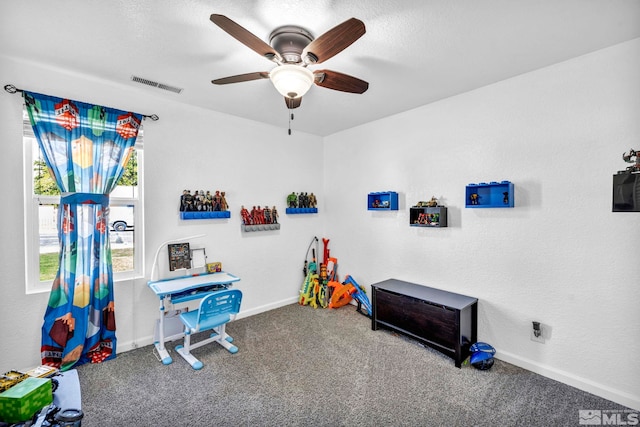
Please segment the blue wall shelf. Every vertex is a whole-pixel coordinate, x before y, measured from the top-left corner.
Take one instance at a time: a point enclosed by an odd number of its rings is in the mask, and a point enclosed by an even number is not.
[[[386,192],[373,192],[368,194],[368,198],[367,205],[368,210],[398,210],[398,192],[388,191]]]
[[[203,219],[213,219],[230,218],[230,211],[185,211],[180,213],[180,218],[184,220]]]
[[[489,183],[482,182],[478,184],[472,183],[466,186],[465,201],[465,208],[514,208],[514,184],[509,181],[505,181],[497,182],[493,181]]]
[[[318,213],[318,209],[316,208],[286,208],[285,214],[313,214]]]

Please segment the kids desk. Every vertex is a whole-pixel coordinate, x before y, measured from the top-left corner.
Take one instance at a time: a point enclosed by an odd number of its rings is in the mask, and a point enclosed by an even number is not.
[[[148,287],[160,298],[160,315],[156,326],[157,337],[157,341],[154,342],[155,348],[163,364],[171,364],[173,361],[165,347],[165,342],[179,339],[184,336],[183,332],[175,333],[169,336],[165,336],[165,306],[171,304],[177,304],[203,298],[206,295],[217,290],[230,287],[235,282],[239,281],[240,278],[232,274],[225,272],[216,272],[218,273],[204,274],[193,276],[186,276],[175,278],[148,282]]]

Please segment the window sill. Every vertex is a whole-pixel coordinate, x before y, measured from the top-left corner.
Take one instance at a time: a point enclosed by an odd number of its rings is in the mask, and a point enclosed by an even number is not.
[[[37,294],[48,293],[51,291],[52,282],[43,282],[33,286],[27,288],[25,292],[26,295],[33,295]],[[132,273],[128,274],[124,273],[120,273],[118,276],[113,279],[114,284],[142,279],[144,279],[144,275],[137,273]]]

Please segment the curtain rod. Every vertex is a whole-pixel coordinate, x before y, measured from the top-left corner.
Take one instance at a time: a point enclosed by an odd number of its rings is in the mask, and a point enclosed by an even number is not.
[[[15,86],[11,84],[8,84],[4,86],[4,90],[9,93],[13,94],[18,92],[23,93],[23,90],[15,87]],[[150,115],[146,115],[142,114],[142,117],[145,119],[149,118],[150,119],[154,121],[155,121],[159,120],[159,116],[155,114]]]

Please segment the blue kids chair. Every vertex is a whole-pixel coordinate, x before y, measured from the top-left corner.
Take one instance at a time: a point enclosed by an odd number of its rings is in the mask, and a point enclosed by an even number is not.
[[[176,346],[176,350],[194,369],[198,370],[202,368],[203,364],[191,354],[191,350],[212,342],[216,342],[233,354],[237,352],[238,348],[232,344],[233,338],[226,334],[225,329],[226,323],[234,320],[240,309],[242,292],[236,289],[226,289],[209,294],[201,300],[198,310],[181,313],[179,317],[184,326],[184,346],[180,345]],[[210,337],[191,345],[191,334],[208,330],[213,331]]]

